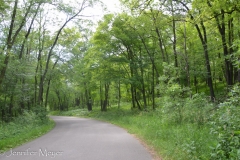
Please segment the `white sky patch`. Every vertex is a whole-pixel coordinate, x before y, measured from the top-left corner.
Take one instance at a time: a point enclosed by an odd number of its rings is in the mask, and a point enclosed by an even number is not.
[[[106,4],[107,7],[110,12],[119,12],[120,10],[120,4],[119,0],[100,0],[105,4]]]
[[[111,13],[115,14],[120,12],[120,4],[119,0],[100,0],[103,4],[103,6],[99,3],[94,4],[94,6],[85,8],[80,14],[81,15],[80,18],[81,19],[91,20],[95,25],[102,19],[105,14]],[[59,29],[59,25],[60,26],[70,17],[65,14],[64,13],[52,10],[53,11],[49,11],[48,18],[52,23],[51,22],[51,26],[48,26],[48,29],[52,31],[55,31]],[[64,4],[65,3],[71,4],[71,6],[74,6],[74,1],[78,1],[77,0],[73,0],[69,1],[70,0],[64,0]],[[73,20],[73,21],[68,23],[67,27],[69,27],[74,26],[74,22],[76,20]],[[49,10],[51,7],[53,6],[48,6],[50,7]],[[77,3],[76,6],[74,7],[77,7]]]
[[[104,10],[103,6],[97,5],[96,5],[92,8],[87,9],[85,12],[86,13],[88,13],[88,15],[92,15],[93,16],[89,19],[92,19],[94,21],[99,21],[105,14],[112,13],[119,13],[120,11],[120,4],[119,0],[101,0],[101,1],[104,5],[105,8],[106,6],[106,10]]]

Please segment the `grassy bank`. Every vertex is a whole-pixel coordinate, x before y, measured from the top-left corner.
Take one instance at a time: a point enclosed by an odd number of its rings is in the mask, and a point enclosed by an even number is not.
[[[8,150],[15,147],[41,136],[51,130],[55,125],[55,124],[52,120],[48,119],[42,120],[35,114],[31,112],[30,113],[26,112],[23,115],[15,119],[11,122],[10,123],[6,123],[0,122],[0,153]]]
[[[168,115],[158,111],[135,111],[123,107],[119,109],[112,107],[106,112],[95,111],[89,112],[83,109],[72,110],[65,112],[53,112],[52,114],[58,115],[69,116],[89,117],[92,118],[107,121],[120,126],[127,129],[129,133],[134,134],[142,140],[152,148],[165,160],[171,159],[172,160],[185,160],[210,159],[211,147],[215,146],[216,142],[216,137],[210,134],[210,127],[207,125],[198,125],[190,123],[184,123],[180,124],[174,123]]]

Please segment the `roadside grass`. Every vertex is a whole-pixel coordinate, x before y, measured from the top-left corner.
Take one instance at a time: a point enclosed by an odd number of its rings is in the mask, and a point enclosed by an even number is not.
[[[32,113],[25,112],[22,116],[17,118],[11,122],[7,123],[0,122],[0,153],[4,152],[10,149],[18,146],[32,140],[41,136],[50,131],[55,125],[54,121],[48,118],[44,121],[39,119],[36,114]]]
[[[84,109],[78,109],[69,111],[61,112],[52,112],[51,114],[55,115],[70,116],[85,117],[92,118],[109,122],[115,124],[124,128],[131,134],[136,135],[140,140],[144,142],[157,153],[158,156],[165,160],[205,160],[210,159],[210,156],[212,149],[210,148],[216,145],[216,138],[210,132],[210,128],[207,124],[203,125],[199,125],[191,123],[187,123],[177,124],[170,120],[167,114],[164,114],[158,111],[143,111],[131,110],[127,105],[118,109],[117,106],[109,108],[107,112],[102,112],[94,107],[94,111],[89,112]]]

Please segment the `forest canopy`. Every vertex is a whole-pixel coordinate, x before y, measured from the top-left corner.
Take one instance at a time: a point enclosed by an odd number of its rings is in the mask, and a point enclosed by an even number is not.
[[[87,106],[91,110],[92,105],[100,106],[102,111],[106,111],[108,106],[116,102],[120,107],[120,102],[131,102],[131,108],[145,109],[150,108],[154,109],[158,107],[158,103],[164,94],[179,94],[185,98],[197,93],[205,93],[211,102],[223,102],[231,88],[240,81],[239,58],[239,12],[240,6],[237,1],[201,1],[197,0],[185,1],[172,0],[164,1],[142,0],[120,1],[122,12],[110,13],[106,14],[98,21],[97,26],[87,18],[87,9],[102,4],[98,1],[81,0],[71,4],[61,0],[55,1],[17,0],[13,1],[0,1],[1,20],[0,25],[1,34],[0,41],[1,54],[0,59],[0,87],[1,119],[8,121],[8,118],[22,114],[24,110],[30,110],[34,108],[43,108],[53,110],[66,110],[75,106],[83,107]],[[173,88],[174,93],[170,93],[169,88]],[[53,13],[61,16],[52,16]],[[180,91],[175,93],[175,89]]]
[[[108,106],[112,103],[118,103],[128,101],[132,103],[132,108],[145,109],[159,107],[156,103],[166,92],[166,87],[177,87],[183,93],[178,93],[185,97],[202,92],[206,94],[212,102],[221,102],[231,87],[240,81],[239,60],[239,7],[238,1],[201,1],[197,0],[187,1],[170,0],[166,1],[141,0],[121,1],[122,12],[105,14],[98,22],[97,26],[87,18],[89,16],[85,10],[100,4],[100,2],[83,0],[74,3],[67,3],[63,1],[38,1],[30,0],[26,1],[17,0],[13,1],[1,1],[0,11],[2,18],[0,23],[1,37],[0,78],[1,94],[0,98],[1,108],[1,120],[21,114],[24,110],[39,107],[47,108],[53,110],[65,110],[69,108],[78,106],[82,107],[94,105],[100,105],[102,110],[106,111]],[[53,13],[61,16],[50,15]]]

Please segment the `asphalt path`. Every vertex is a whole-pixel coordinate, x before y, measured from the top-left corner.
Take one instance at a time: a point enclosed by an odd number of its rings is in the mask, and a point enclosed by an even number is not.
[[[65,160],[151,160],[153,159],[151,155],[141,144],[141,143],[126,131],[123,129],[114,125],[108,123],[90,119],[71,117],[53,116],[51,117],[56,123],[55,128],[51,131],[43,136],[21,146],[13,149],[0,155],[0,160],[44,160],[48,159]]]

